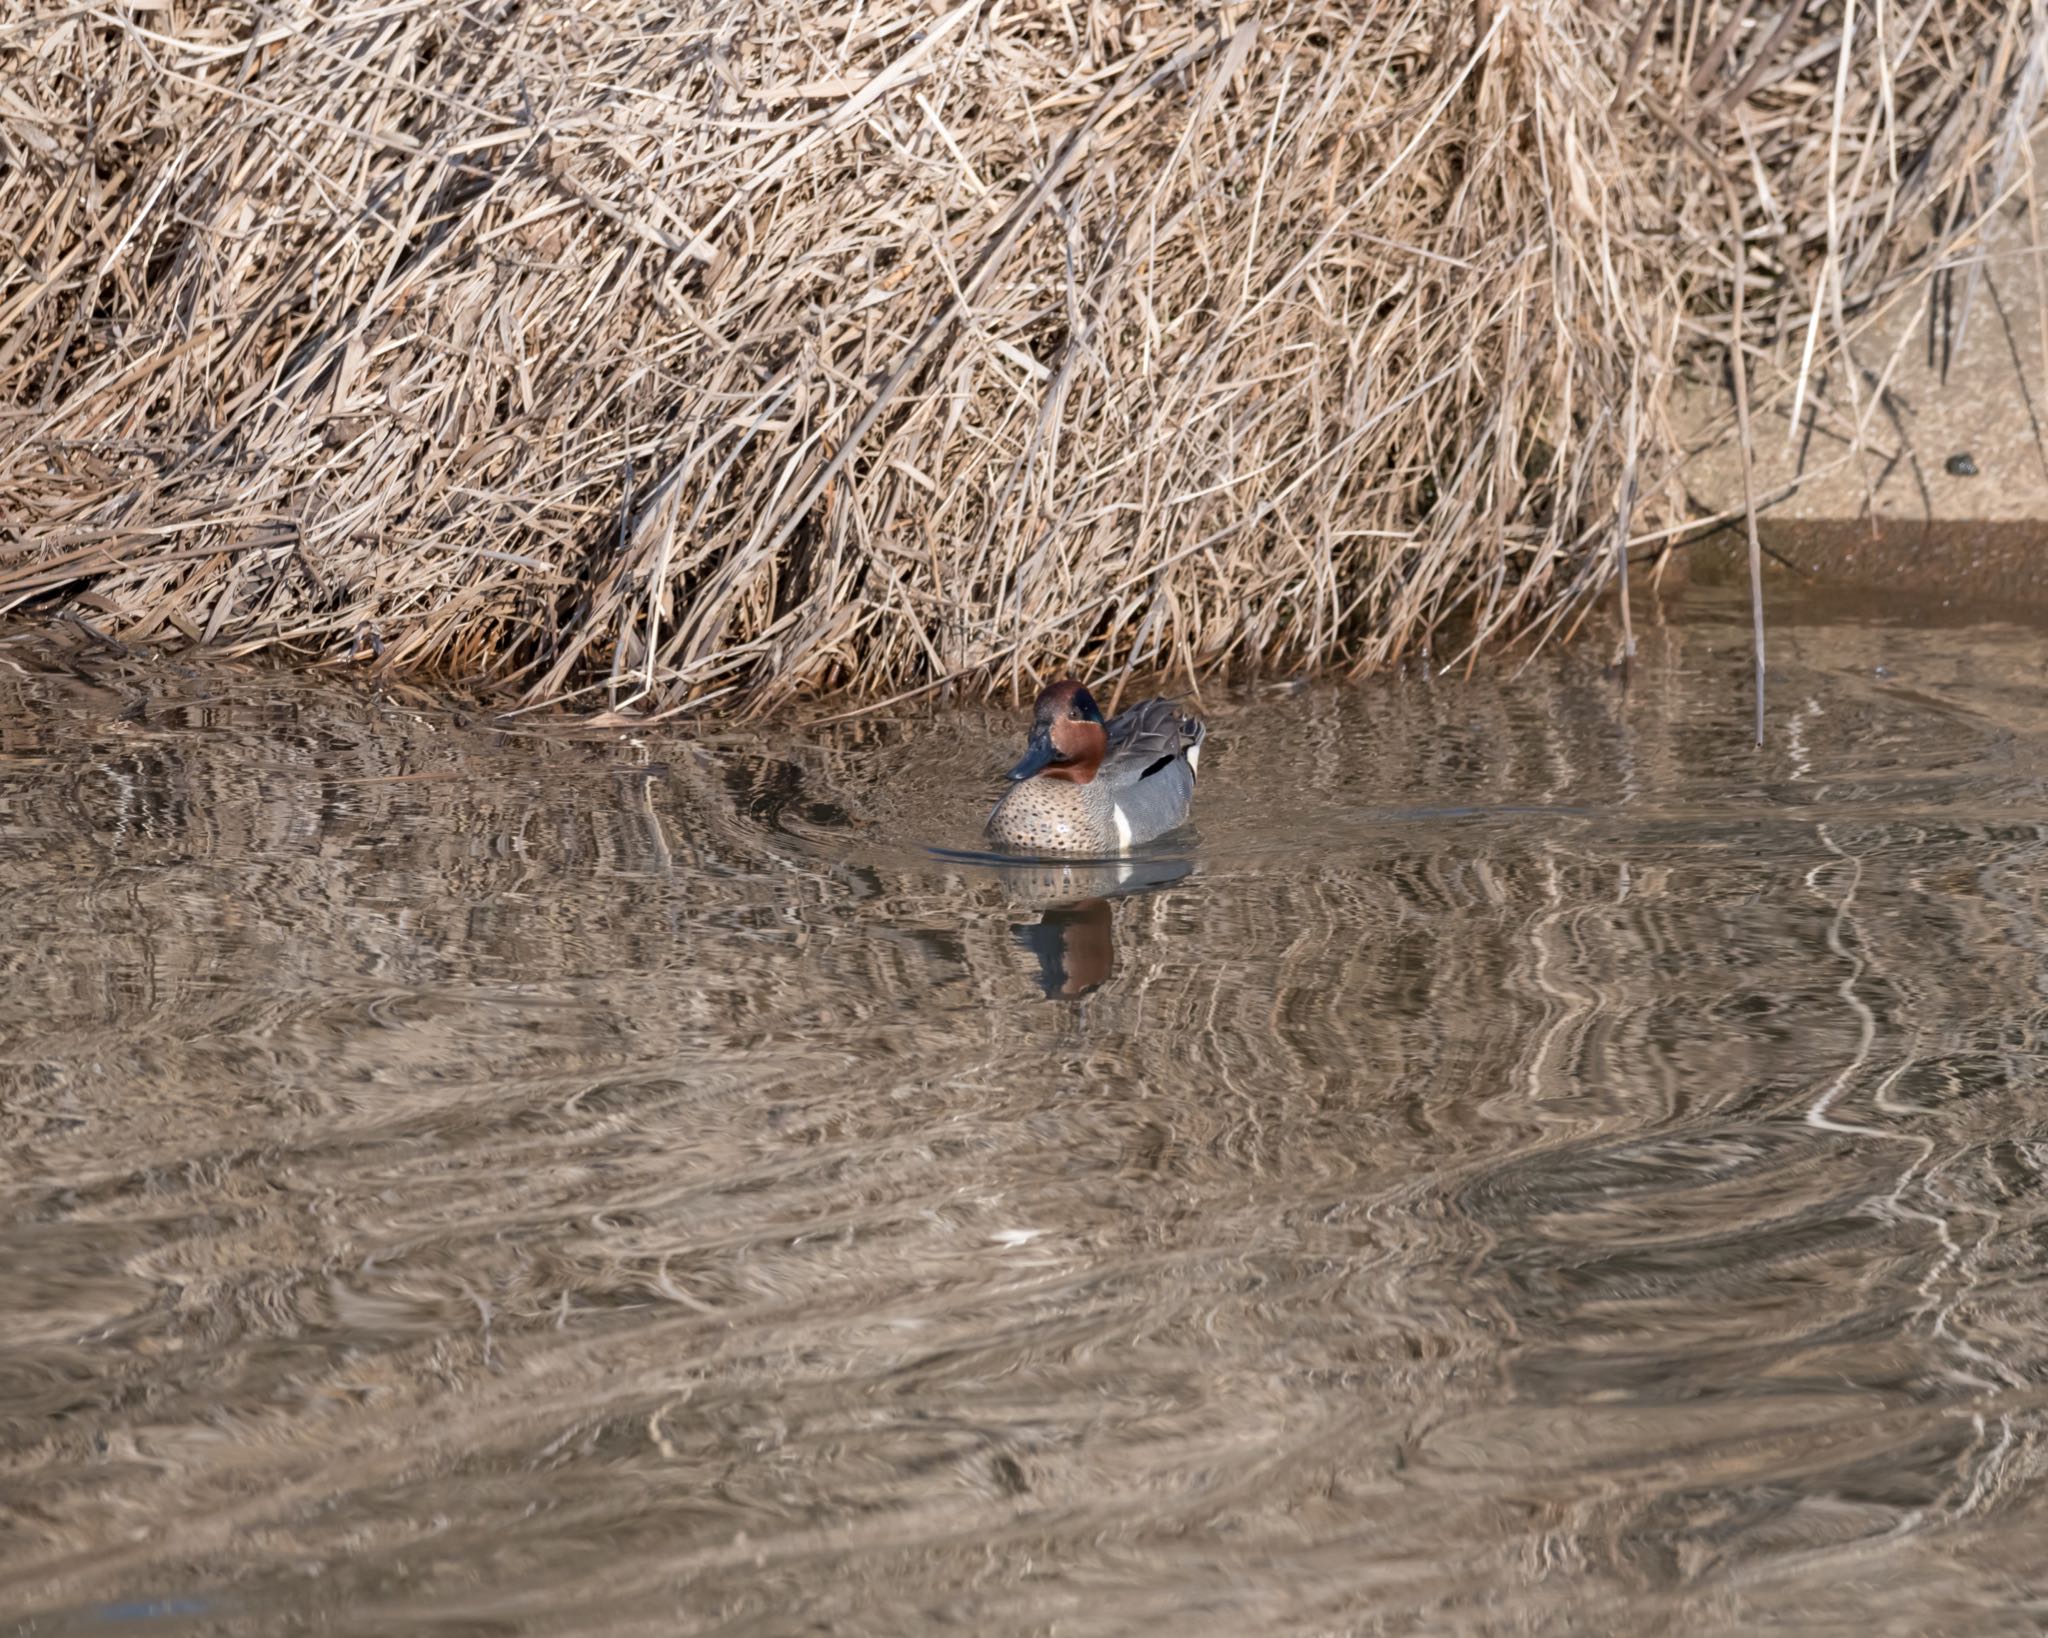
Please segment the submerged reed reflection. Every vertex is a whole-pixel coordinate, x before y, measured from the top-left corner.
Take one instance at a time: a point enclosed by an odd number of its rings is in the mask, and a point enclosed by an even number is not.
[[[0,643],[0,1613],[62,1633],[138,1609],[172,1631],[877,1633],[1506,1631],[2023,1630],[2048,1593],[2037,1555],[2048,1435],[2048,1121],[2048,717],[2038,633],[1784,623],[1780,679],[1793,731],[1750,751],[1741,629],[1708,618],[1648,635],[1629,692],[1565,657],[1507,679],[1215,699],[1196,843],[1181,856],[1046,875],[937,855],[975,838],[1009,713],[963,711],[752,739],[512,737],[340,685],[92,660],[55,671]],[[1230,765],[1253,720],[1274,765],[1299,770],[1283,804]]]

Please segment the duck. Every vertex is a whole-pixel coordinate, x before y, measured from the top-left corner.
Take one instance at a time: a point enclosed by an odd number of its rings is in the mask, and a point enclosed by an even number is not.
[[[997,802],[986,824],[986,837],[999,847],[1040,854],[1117,855],[1163,836],[1188,819],[1207,725],[1169,698],[1154,698],[1135,705],[1106,721],[1086,685],[1067,678],[1048,685],[1038,694],[1026,753],[1007,773],[1012,786]]]

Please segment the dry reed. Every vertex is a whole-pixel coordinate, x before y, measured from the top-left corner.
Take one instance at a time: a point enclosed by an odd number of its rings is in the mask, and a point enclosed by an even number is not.
[[[1806,394],[1824,362],[1850,397],[1814,410],[1867,430],[1883,380],[1854,350],[1859,317],[1967,264],[1989,217],[2020,189],[2048,34],[2043,5],[1962,0],[1501,0],[1204,7],[1130,0],[708,0],[671,17],[612,0],[556,8],[346,0],[333,7],[156,0],[150,5],[17,7],[0,33],[0,495],[0,609],[70,606],[115,635],[365,658],[476,679],[513,699],[648,713],[813,694],[1028,682],[1047,669],[1377,666],[1426,648],[1456,612],[1469,650],[1510,629],[1554,630],[1606,583],[1632,543],[1669,540],[1685,521],[1665,400],[1677,368],[1738,332],[1759,392]]]

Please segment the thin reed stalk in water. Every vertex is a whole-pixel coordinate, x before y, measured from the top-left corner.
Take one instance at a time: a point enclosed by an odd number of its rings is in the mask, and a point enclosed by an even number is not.
[[[1681,127],[1673,116],[1659,108],[1658,116],[1688,146],[1700,152],[1725,198],[1730,228],[1728,239],[1735,270],[1727,328],[1726,355],[1737,415],[1737,441],[1743,492],[1742,513],[1746,531],[1748,580],[1751,602],[1754,697],[1754,742],[1759,748],[1765,743],[1767,670],[1762,579],[1762,556],[1754,476],[1754,450],[1750,406],[1749,373],[1745,342],[1744,309],[1747,280],[1747,257],[1741,200],[1726,174],[1716,169],[1694,133]]]
[[[1622,627],[1622,655],[1624,668],[1632,664],[1636,651],[1631,612],[1627,555],[1631,523],[1634,516],[1638,425],[1639,379],[1632,379],[1624,417],[1624,465],[1621,479],[1615,527],[1615,575],[1618,591],[1618,604]]]

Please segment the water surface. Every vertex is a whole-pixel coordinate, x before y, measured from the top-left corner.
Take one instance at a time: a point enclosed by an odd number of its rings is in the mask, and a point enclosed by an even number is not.
[[[510,732],[362,684],[72,652],[31,631],[0,646],[0,1626],[25,1633],[1196,1634],[2040,1631],[2048,1622],[2048,904],[2048,647],[2038,629],[1779,616],[1768,747],[1752,748],[1744,628],[1710,607],[1650,632],[1626,686],[1587,649],[1460,679],[1213,691],[1197,831],[1128,868],[1000,871],[930,851],[968,847],[1022,729],[1009,709],[910,709],[833,726],[622,738]]]

